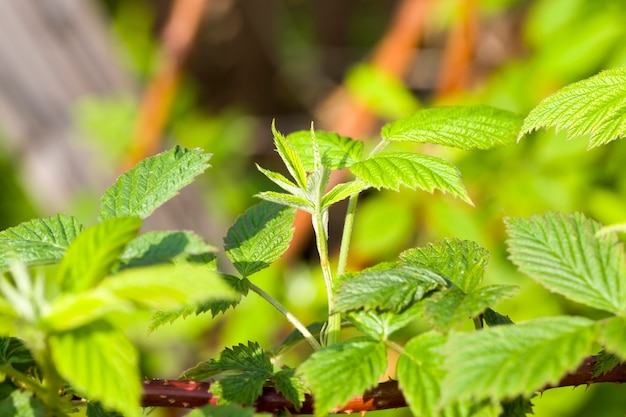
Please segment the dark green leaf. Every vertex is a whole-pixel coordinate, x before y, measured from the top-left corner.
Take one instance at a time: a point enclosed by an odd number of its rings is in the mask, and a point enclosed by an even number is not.
[[[595,358],[593,369],[593,377],[595,378],[604,374],[610,371],[618,365],[624,362],[620,357],[615,355],[604,350],[602,350]]]
[[[11,261],[16,258],[28,266],[55,263],[61,260],[70,244],[82,231],[82,226],[76,218],[63,215],[58,215],[51,217],[31,220],[0,232],[0,271],[5,271],[9,269]]]
[[[470,292],[478,288],[482,281],[489,258],[489,252],[472,241],[453,239],[446,239],[442,241],[428,244],[425,248],[415,248],[407,250],[400,254],[401,264],[408,266],[429,269],[445,277],[466,292]]]
[[[363,142],[346,137],[341,136],[335,133],[315,130],[316,139],[319,147],[322,165],[332,170],[348,167],[360,160],[363,149]],[[314,161],[313,144],[310,130],[304,130],[291,133],[285,137],[297,152],[301,158],[306,171],[310,172],[314,171]]]
[[[278,392],[282,393],[286,399],[290,401],[294,405],[296,409],[299,409],[304,401],[306,389],[301,380],[295,376],[295,369],[285,369],[275,373],[270,379],[274,384]]]
[[[511,260],[519,267],[520,271],[528,275],[552,291],[558,292],[572,300],[599,309],[617,313],[626,311],[626,270],[624,266],[623,244],[619,243],[615,233],[607,233],[600,236],[595,235],[602,226],[595,221],[587,219],[581,214],[547,213],[526,218],[509,218],[505,220],[509,236],[508,243]]]
[[[389,336],[396,331],[406,326],[422,313],[422,305],[416,304],[399,313],[391,311],[363,310],[349,312],[345,317],[358,329],[366,335],[372,338],[380,340],[388,340]]]
[[[235,224],[230,228],[224,240],[226,253],[239,273],[246,277],[251,275],[267,267],[272,263],[279,259],[288,248],[293,234],[293,224],[295,217],[295,210],[284,206],[268,202],[262,202],[250,208],[236,220]]]
[[[50,415],[46,410],[43,405],[31,392],[15,389],[6,397],[0,401],[0,415],[10,417],[46,417]]]
[[[516,137],[522,124],[522,117],[506,111],[486,106],[469,106],[465,107],[448,107],[434,108],[421,110],[412,115],[390,123],[384,126],[380,135],[387,140],[438,144],[467,150],[486,149],[515,143]]]
[[[502,402],[502,406],[503,410],[499,417],[525,417],[528,415],[534,414],[533,411],[533,404],[529,398],[521,396],[519,396],[511,400],[507,400]]]
[[[106,410],[101,403],[97,402],[89,402],[87,405],[87,409],[86,411],[87,417],[124,417],[123,415],[115,411]]]
[[[367,338],[355,338],[334,344],[316,352],[303,363],[297,370],[297,375],[301,376],[312,392],[315,399],[315,416],[320,417],[330,412],[336,407],[341,406],[356,395],[362,394],[368,389],[376,385],[380,377],[385,371],[387,363],[386,350],[384,343]]]
[[[194,410],[187,415],[187,417],[252,417],[256,414],[254,408],[246,408],[231,404],[221,404],[216,406],[210,405]]]
[[[306,340],[300,331],[295,328],[279,345],[272,350],[271,356],[280,356],[290,349],[294,347],[300,343]],[[326,324],[326,322],[316,322],[306,326],[309,331],[314,337],[318,338],[322,330]],[[346,323],[341,325],[345,327]]]
[[[393,189],[397,191],[402,185],[412,189],[421,189],[431,193],[436,189],[460,198],[468,204],[472,203],[461,180],[461,175],[457,168],[449,162],[433,156],[413,153],[396,151],[376,154],[350,167],[351,172],[360,180],[372,187]]]
[[[350,310],[371,309],[390,310],[399,313],[421,299],[430,291],[445,287],[446,281],[440,276],[426,269],[421,268],[403,267],[365,272],[343,281],[337,286],[334,308],[336,312],[345,312]]]
[[[126,244],[135,237],[142,223],[140,219],[135,217],[121,217],[106,220],[85,230],[70,244],[60,265],[57,275],[62,287],[65,291],[78,292],[91,288],[112,271],[114,265],[118,264],[118,259],[123,252]]]
[[[99,220],[104,220],[117,217],[136,216],[143,219],[150,215],[154,210],[176,195],[180,189],[191,183],[193,179],[205,171],[208,166],[210,155],[203,153],[200,149],[190,150],[177,146],[168,151],[143,160],[129,171],[121,175],[116,181],[105,193],[102,199]]]
[[[14,368],[24,373],[26,370],[35,366],[35,361],[30,351],[29,351],[21,340],[14,337],[0,337],[0,363],[9,365]]]
[[[610,142],[626,135],[626,67],[617,67],[602,72],[585,80],[567,86],[542,101],[528,114],[521,129],[519,137],[538,129],[546,127],[555,127],[557,131],[566,130],[568,139],[590,133],[590,140],[588,148],[596,147]]]

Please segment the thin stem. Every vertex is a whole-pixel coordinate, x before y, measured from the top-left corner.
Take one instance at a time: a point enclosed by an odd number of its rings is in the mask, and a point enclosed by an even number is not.
[[[337,276],[341,276],[346,272],[348,255],[353,229],[354,221],[358,199],[358,194],[357,194],[350,197],[347,209],[342,236],[337,271]]]
[[[273,306],[277,310],[300,332],[316,352],[322,348],[320,344],[304,325],[280,303],[274,298],[259,287],[252,283],[250,283],[250,289]]]
[[[381,140],[370,153],[369,155],[370,157],[379,152],[386,147],[389,142],[390,141],[384,140],[386,139],[381,139]]]
[[[26,387],[40,397],[42,397],[46,394],[47,390],[40,385],[31,378],[18,371],[10,365],[0,365],[0,372],[12,378],[19,383]]]

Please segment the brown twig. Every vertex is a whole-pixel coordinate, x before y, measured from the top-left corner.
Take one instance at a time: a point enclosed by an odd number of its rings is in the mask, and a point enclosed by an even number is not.
[[[217,398],[210,393],[210,383],[184,381],[149,380],[144,382],[143,406],[196,408],[209,404],[216,404]],[[362,412],[405,407],[407,403],[396,381],[387,381],[380,384],[363,395],[355,397],[344,405],[335,409],[332,413],[341,413]],[[587,357],[576,370],[566,375],[555,385],[546,386],[542,391],[559,387],[585,385],[605,382],[620,383],[626,381],[626,364],[619,365],[601,376],[593,376],[593,370],[596,361],[596,357]],[[308,394],[302,407],[298,410],[281,394],[272,388],[265,388],[262,395],[257,401],[254,406],[258,412],[276,413],[282,410],[286,409],[293,413],[306,414],[313,414],[313,398]]]
[[[171,105],[179,84],[182,65],[186,58],[208,0],[176,0],[162,36],[162,49],[157,68],[144,93],[127,158],[124,162],[123,168],[128,169],[146,157],[159,151],[160,139],[168,118]]]

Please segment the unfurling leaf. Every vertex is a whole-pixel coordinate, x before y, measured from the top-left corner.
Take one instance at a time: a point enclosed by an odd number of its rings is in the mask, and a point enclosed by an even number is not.
[[[535,130],[547,127],[555,127],[557,131],[566,130],[568,140],[578,136],[589,134],[590,138],[588,148],[593,148],[610,142],[626,135],[626,67],[617,67],[602,72],[585,80],[568,85],[542,101],[528,114],[520,131],[519,138]]]
[[[432,156],[407,152],[385,152],[376,154],[361,162],[355,164],[350,167],[351,172],[360,180],[372,187],[393,189],[397,191],[402,185],[412,189],[421,189],[431,193],[436,189],[460,198],[469,204],[473,204],[462,183],[460,173],[456,167],[448,161]]]
[[[0,232],[0,272],[7,271],[13,260],[18,260],[29,266],[54,263],[61,260],[72,241],[82,232],[83,228],[76,218],[64,215],[58,215],[51,217],[31,220]]]
[[[274,139],[274,143],[278,152],[286,167],[298,186],[303,189],[306,188],[306,170],[299,154],[280,132],[275,128],[275,124],[272,123],[272,131]]]
[[[465,107],[449,107],[433,108],[421,110],[414,114],[390,123],[384,126],[380,134],[385,140],[394,141],[402,141],[437,144],[468,150],[480,149],[484,150],[504,145],[513,144],[522,124],[522,117],[510,112],[486,106],[469,106]]]
[[[566,373],[577,368],[585,357],[593,353],[597,329],[596,323],[585,318],[561,316],[536,320],[508,326],[496,326],[476,332],[451,334],[445,349],[447,374],[443,384],[446,388],[443,394],[444,403],[472,398],[478,400],[489,398],[495,400],[514,397],[518,395],[529,396],[544,386],[557,383]]]
[[[251,275],[267,267],[272,263],[279,259],[288,248],[293,234],[293,224],[295,217],[295,210],[286,206],[268,202],[262,202],[250,208],[238,218],[232,227],[228,230],[227,235],[224,239],[226,253],[239,273],[246,277]]]
[[[315,398],[315,416],[319,417],[324,416],[334,408],[342,405],[356,395],[362,394],[377,383],[379,378],[385,372],[387,361],[385,343],[367,338],[353,338],[348,340],[334,344],[316,352],[310,357],[298,368],[297,373],[311,390]],[[330,383],[332,388],[328,389]]]
[[[209,155],[204,153],[200,150],[190,150],[177,146],[168,151],[143,160],[129,171],[121,175],[116,181],[105,193],[102,199],[99,220],[104,220],[117,217],[135,216],[143,219],[150,215],[157,208],[177,194],[179,190],[192,182],[194,178],[204,172],[208,166]]]
[[[599,223],[586,218],[581,214],[547,213],[526,218],[511,218],[505,219],[509,236],[507,242],[512,261],[519,267],[520,271],[528,275],[552,291],[559,293],[572,300],[598,309],[617,313],[626,311],[626,271],[624,265],[623,245],[619,243],[615,233],[609,233],[599,236],[595,235],[601,227]]]

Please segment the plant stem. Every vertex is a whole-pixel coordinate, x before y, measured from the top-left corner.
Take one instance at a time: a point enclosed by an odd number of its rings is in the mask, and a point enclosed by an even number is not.
[[[262,289],[254,284],[250,282],[250,289],[269,303],[285,317],[303,336],[316,352],[322,348],[320,344],[304,325],[280,303],[274,298]]]
[[[358,199],[358,194],[357,194],[350,197],[347,209],[342,236],[337,271],[337,276],[341,276],[346,272],[348,255],[353,229],[354,221]]]

